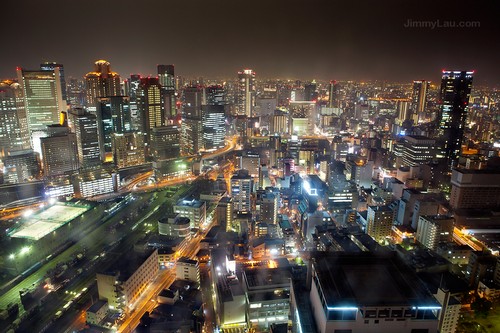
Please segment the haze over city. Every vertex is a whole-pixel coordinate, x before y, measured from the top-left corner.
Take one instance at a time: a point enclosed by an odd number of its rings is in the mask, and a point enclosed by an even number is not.
[[[0,333],[381,333],[500,333],[500,105],[498,53],[498,6],[496,1],[360,1],[347,3],[323,0],[230,1],[28,0],[0,3],[3,45],[0,55]]]
[[[496,56],[500,51],[494,37],[500,32],[496,14],[499,5],[494,1],[383,1],[373,5],[371,1],[354,2],[314,1],[253,1],[250,5],[239,1],[147,1],[143,4],[128,0],[116,1],[83,1],[73,2],[53,0],[49,1],[8,1],[3,4],[1,17],[8,43],[0,56],[0,77],[10,77],[15,66],[35,66],[41,61],[57,61],[65,64],[69,76],[82,77],[87,71],[87,62],[103,58],[112,62],[116,71],[123,75],[132,73],[155,74],[155,65],[166,62],[175,64],[179,72],[186,76],[230,77],[240,68],[252,68],[263,78],[362,80],[383,80],[401,82],[416,79],[438,80],[436,73],[445,68],[463,68],[474,69],[479,73],[478,84],[496,84],[499,73]],[[479,26],[471,28],[432,28],[404,27],[408,20],[428,22],[479,22]]]

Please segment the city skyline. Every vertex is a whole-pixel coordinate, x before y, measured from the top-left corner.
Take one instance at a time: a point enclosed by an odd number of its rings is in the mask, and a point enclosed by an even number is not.
[[[178,1],[85,0],[80,2],[23,0],[0,5],[4,40],[0,65],[0,333],[62,332],[187,333],[431,333],[500,332],[500,100],[497,31],[499,27],[492,1],[432,1],[335,2],[330,0]]]
[[[98,59],[106,59],[113,63],[114,69],[124,77],[130,73],[155,74],[155,65],[165,63],[175,64],[177,73],[183,76],[231,77],[242,68],[252,68],[260,78],[278,78],[331,80],[376,80],[401,82],[422,79],[438,82],[437,74],[443,68],[477,70],[477,85],[496,86],[499,73],[495,55],[499,45],[492,45],[491,38],[498,30],[491,2],[480,1],[462,6],[450,6],[448,2],[433,3],[429,10],[425,4],[407,3],[403,9],[398,6],[399,2],[385,1],[381,6],[364,5],[334,4],[324,1],[303,2],[299,1],[275,1],[270,4],[259,2],[247,10],[236,4],[221,0],[208,3],[199,3],[195,11],[188,4],[172,3],[140,7],[126,1],[101,3],[89,1],[74,9],[64,2],[58,1],[41,4],[25,2],[19,4],[7,3],[0,17],[8,25],[15,23],[14,13],[22,13],[24,25],[20,28],[10,31],[10,52],[0,55],[1,62],[0,77],[12,77],[16,66],[35,68],[42,61],[56,61],[65,64],[67,76],[82,77],[88,70],[88,64]],[[83,24],[96,13],[110,13],[103,16],[98,25]],[[57,11],[61,15],[59,19],[47,20],[39,12]],[[470,27],[447,27],[452,23],[467,23]],[[66,17],[80,23],[65,23]]]

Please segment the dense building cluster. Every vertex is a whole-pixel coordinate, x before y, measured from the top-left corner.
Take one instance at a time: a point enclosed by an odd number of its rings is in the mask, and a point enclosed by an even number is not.
[[[126,79],[111,70],[111,63],[100,59],[82,79],[66,78],[63,64],[47,62],[35,70],[17,69],[17,78],[0,82],[0,206],[6,234],[0,265],[6,272],[2,279],[20,279],[65,254],[66,249],[78,246],[79,254],[45,271],[40,287],[52,292],[88,278],[96,300],[91,307],[84,305],[86,329],[102,327],[141,332],[291,332],[298,333],[419,332],[455,332],[461,309],[500,298],[500,128],[498,91],[473,85],[474,71],[442,70],[440,81],[421,80],[405,83],[262,79],[252,69],[244,69],[228,79],[186,78],[175,73],[173,65],[157,65],[157,77],[134,74]],[[23,315],[38,307],[21,297]],[[73,209],[76,213],[66,218],[57,208]],[[22,218],[19,213],[35,207],[34,216]],[[53,318],[68,315],[70,305]],[[68,203],[48,203],[49,198]],[[59,220],[49,213],[59,212]]]

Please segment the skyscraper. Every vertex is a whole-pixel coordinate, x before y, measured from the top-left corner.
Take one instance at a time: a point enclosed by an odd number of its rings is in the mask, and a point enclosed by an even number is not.
[[[128,133],[116,133],[112,134],[112,138],[113,160],[115,164],[118,168],[123,168],[146,163],[145,162],[145,156],[144,135],[140,132],[130,132]]]
[[[312,82],[305,84],[304,91],[304,100],[307,101],[314,101],[317,99],[318,95],[316,90],[317,86],[315,81],[313,80]]]
[[[176,115],[176,107],[175,86],[175,82],[174,65],[158,65],[157,68],[158,76],[161,87],[162,104],[165,111],[165,114],[168,119],[173,119]]]
[[[117,96],[121,95],[120,76],[115,72],[111,72],[111,67],[109,62],[105,60],[99,60],[95,62],[94,71],[87,73],[85,76],[87,108],[91,112],[95,111],[96,103],[98,97],[102,97]]]
[[[368,206],[367,215],[367,222],[366,233],[372,237],[378,242],[383,242],[385,238],[390,236],[394,218],[394,213],[393,209],[388,206]]]
[[[416,240],[425,247],[435,251],[437,249],[439,242],[451,242],[453,238],[453,231],[454,219],[450,217],[441,215],[437,215],[433,216],[420,216],[416,233]]]
[[[67,96],[67,89],[64,71],[64,67],[63,65],[56,62],[45,62],[40,65],[40,69],[43,70],[52,70],[52,71],[56,68],[60,69],[59,70],[59,74],[61,87],[61,91],[62,99],[66,102],[68,101]]]
[[[192,86],[184,88],[183,97],[182,126],[182,149],[185,155],[196,154],[203,146],[203,137],[202,114],[202,104],[204,104],[204,89],[200,86]]]
[[[205,150],[213,150],[224,147],[225,143],[226,128],[225,125],[225,111],[223,105],[204,105],[202,108],[202,118],[203,140],[203,146]]]
[[[140,116],[140,113],[138,107],[138,97],[137,93],[139,88],[141,77],[139,74],[132,74],[128,80],[125,80],[125,95],[130,97],[131,128],[132,131],[140,131],[142,127]]]
[[[29,135],[22,91],[19,84],[9,80],[0,82],[0,158],[2,158],[12,151],[16,151],[30,149],[30,144]]]
[[[48,125],[59,123],[60,112],[66,111],[66,105],[63,101],[60,81],[59,68],[55,66],[54,70],[25,70],[18,67],[17,69],[18,81],[23,91],[24,103],[26,110],[28,128],[33,149],[38,152],[41,152],[40,143],[39,138],[44,137]]]
[[[226,96],[224,87],[221,85],[213,85],[206,87],[205,91],[206,99],[206,104],[209,105],[226,105]]]
[[[231,195],[233,199],[234,205],[234,209],[239,213],[246,214],[250,213],[251,209],[251,195],[253,191],[253,178],[249,174],[248,170],[242,169],[232,176],[231,181]]]
[[[414,124],[418,124],[417,123],[425,118],[425,114],[424,114],[426,106],[427,96],[430,84],[430,81],[421,80],[413,81],[412,104],[411,109],[412,107],[412,114],[411,118]]]
[[[153,128],[151,132],[150,154],[153,159],[157,161],[161,160],[177,158],[180,156],[180,145],[181,137],[180,130],[179,126],[175,125],[167,125],[169,126],[157,127]]]
[[[166,116],[162,107],[161,86],[158,78],[147,77],[141,79],[137,92],[138,104],[138,108],[142,125],[141,131],[146,135],[146,146],[150,143],[151,128],[165,126],[166,122]]]
[[[107,159],[111,159],[112,153],[112,140],[111,135],[114,133],[122,133],[130,131],[130,117],[129,98],[125,96],[114,96],[110,97],[100,97],[96,99],[96,107],[97,105],[96,114],[97,118],[99,142],[101,157],[102,161],[106,161]]]
[[[225,90],[222,85],[213,85],[205,88],[205,95],[206,105],[202,106],[203,143],[204,150],[209,150],[221,148],[225,145],[226,126],[225,109],[226,101]]]
[[[445,150],[445,155],[450,165],[456,165],[460,154],[467,114],[467,108],[469,100],[474,71],[453,71],[443,70],[440,94],[441,108],[438,119],[439,123],[439,134]]]
[[[74,133],[70,133],[68,127],[57,124],[55,125],[48,126],[48,137],[41,138],[41,143],[43,162],[44,176],[47,177],[62,175],[68,172],[76,171],[79,169],[78,156],[78,151],[76,139],[76,135]]]
[[[90,113],[81,108],[71,110],[70,117],[73,124],[76,137],[78,151],[79,163],[82,168],[96,166],[100,164],[101,157],[98,136],[98,127],[96,115]]]
[[[247,117],[251,117],[254,111],[256,94],[255,76],[255,72],[250,69],[245,69],[245,70],[238,72],[238,89],[236,99],[237,115],[246,115]]]
[[[338,107],[338,88],[339,90],[338,83],[335,81],[330,81],[328,88],[329,88],[329,93],[328,106],[329,108]]]

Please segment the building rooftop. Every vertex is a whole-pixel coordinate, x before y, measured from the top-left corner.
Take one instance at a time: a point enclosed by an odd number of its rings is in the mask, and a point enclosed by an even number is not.
[[[120,259],[115,261],[111,269],[101,273],[107,275],[118,275],[118,280],[124,282],[128,280],[137,270],[151,255],[155,250],[149,249],[143,252],[129,251]]]
[[[464,174],[500,174],[500,169],[496,168],[476,169],[465,169],[461,168],[459,169],[455,168],[454,167],[453,172],[458,172]]]
[[[188,200],[184,199],[177,202],[176,206],[183,207],[188,207],[199,208],[206,204],[205,203],[205,202],[194,199]]]
[[[101,309],[102,307],[107,305],[107,301],[105,300],[98,300],[97,302],[93,303],[87,311],[88,312],[95,313]]]
[[[243,271],[248,289],[267,289],[272,287],[270,286],[276,286],[289,287],[291,275],[289,269],[285,267],[283,268],[275,268],[260,267],[256,268],[245,268]]]
[[[188,264],[195,265],[199,262],[186,257],[182,257],[178,259],[177,262],[185,263]]]
[[[23,220],[23,222],[20,227],[12,230],[9,234],[10,237],[15,238],[24,238],[36,241],[66,224],[87,211],[92,207],[67,203],[59,203],[59,202],[51,206]]]
[[[324,294],[328,306],[389,306],[393,305],[402,306],[434,306],[438,304],[423,284],[411,270],[400,262],[394,253],[381,255],[364,252],[359,254],[341,253],[313,254],[313,266]]]

